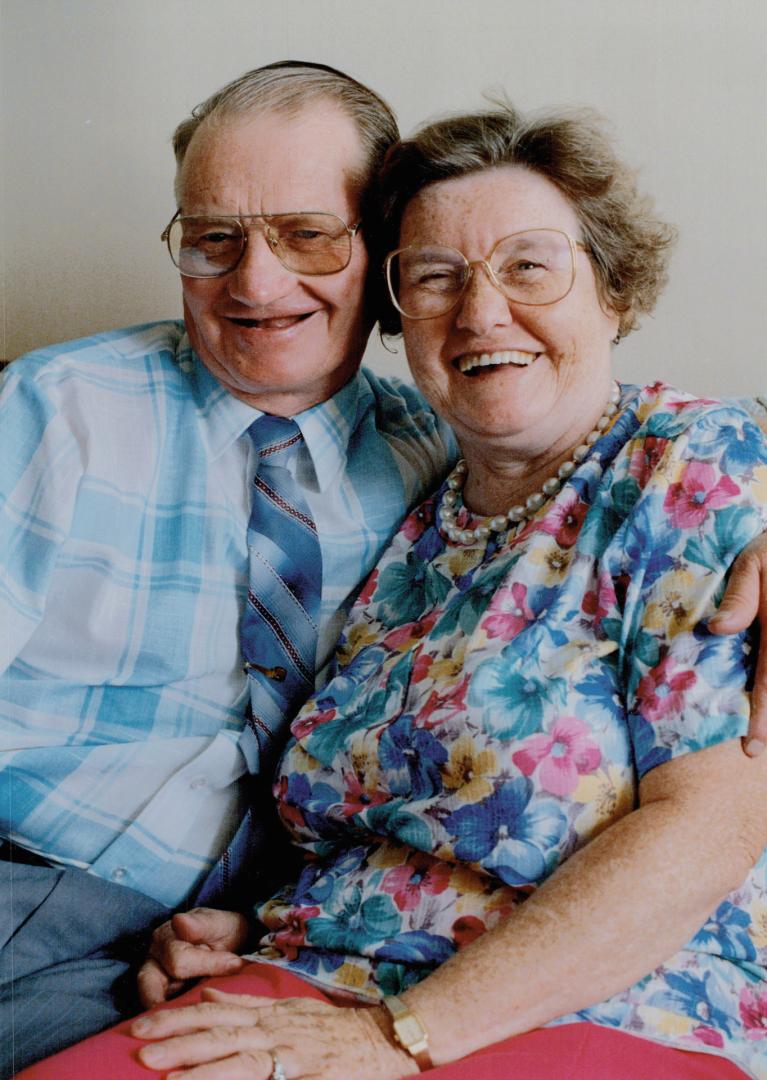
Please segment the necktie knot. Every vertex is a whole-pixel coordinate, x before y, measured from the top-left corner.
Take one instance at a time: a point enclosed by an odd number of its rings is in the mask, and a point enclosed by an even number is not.
[[[266,462],[279,460],[281,465],[293,454],[302,440],[302,436],[298,425],[291,419],[264,414],[250,425],[248,432],[254,446],[262,461]]]

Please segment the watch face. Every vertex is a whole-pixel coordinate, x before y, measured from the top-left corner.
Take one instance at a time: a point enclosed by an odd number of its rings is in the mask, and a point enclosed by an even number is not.
[[[393,1027],[399,1041],[406,1049],[424,1040],[424,1032],[419,1022],[414,1015],[410,1014],[403,1017],[398,1018],[393,1021]]]

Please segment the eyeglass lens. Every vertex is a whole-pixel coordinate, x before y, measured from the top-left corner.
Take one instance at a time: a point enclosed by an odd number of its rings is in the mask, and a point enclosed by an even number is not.
[[[496,246],[488,260],[495,284],[505,296],[514,301],[530,305],[551,304],[564,297],[572,286],[574,278],[574,262],[570,241],[566,234],[553,230],[538,229],[522,232],[502,239]],[[405,315],[415,318],[432,317],[446,313],[456,304],[467,284],[472,268],[462,252],[449,247],[430,245],[407,248],[395,254],[389,263],[388,274],[392,299]]]
[[[286,268],[294,272],[311,275],[331,274],[344,269],[351,259],[352,232],[341,219],[330,213],[272,215],[262,218],[259,226],[274,254]],[[172,259],[183,275],[194,277],[215,277],[228,273],[236,267],[243,253],[251,228],[238,219],[229,217],[180,217],[173,222],[168,233],[168,245]]]

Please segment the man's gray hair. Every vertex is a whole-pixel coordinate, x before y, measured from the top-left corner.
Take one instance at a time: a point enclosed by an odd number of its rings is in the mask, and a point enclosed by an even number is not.
[[[329,66],[309,62],[288,60],[274,63],[249,71],[225,86],[193,109],[190,117],[181,122],[174,132],[172,140],[177,163],[176,194],[179,195],[179,176],[186,152],[193,136],[201,124],[274,109],[293,116],[307,106],[323,100],[333,101],[356,123],[364,154],[363,169],[352,176],[359,183],[364,195],[378,171],[387,150],[399,137],[396,119],[392,111],[383,99],[368,87],[342,72]],[[362,213],[364,218],[366,208],[363,199]]]

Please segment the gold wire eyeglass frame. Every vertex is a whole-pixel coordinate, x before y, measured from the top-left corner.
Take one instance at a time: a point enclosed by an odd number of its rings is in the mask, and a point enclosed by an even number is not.
[[[489,253],[484,259],[471,261],[458,249],[445,245],[444,249],[456,252],[463,260],[466,270],[465,280],[453,301],[443,310],[423,315],[411,315],[401,307],[397,299],[392,278],[392,264],[395,259],[404,252],[417,249],[412,245],[397,249],[386,256],[384,267],[390,299],[401,315],[413,321],[437,318],[449,313],[460,303],[473,276],[475,267],[483,267],[491,283],[506,299],[524,306],[549,306],[562,300],[572,291],[575,283],[577,270],[576,255],[577,248],[588,253],[588,247],[568,234],[564,230],[543,228],[522,230],[500,238]],[[498,280],[492,267],[490,261],[500,245],[511,239],[530,232],[541,232],[556,233],[564,237],[568,242],[571,259],[571,279],[567,290],[556,298],[545,302],[525,301],[510,295]]]
[[[178,209],[163,231],[160,238],[167,248],[172,262],[183,276],[198,279],[210,279],[224,276],[237,269],[246,251],[249,239],[248,233],[254,226],[246,227],[246,222],[263,222],[261,230],[268,247],[282,265],[292,273],[303,276],[326,276],[341,272],[349,265],[352,255],[352,242],[362,226],[360,222],[350,225],[337,215],[327,211],[295,211],[270,214],[240,215],[183,215]],[[348,249],[345,262],[341,265],[330,270],[310,271],[294,268],[279,253],[280,236],[271,229],[270,222],[276,219],[292,217],[315,215],[334,219],[342,225],[349,238]],[[241,232],[241,250],[234,264],[226,269],[203,274],[184,272],[174,256],[170,238],[173,226],[178,222],[205,220],[237,223]]]

